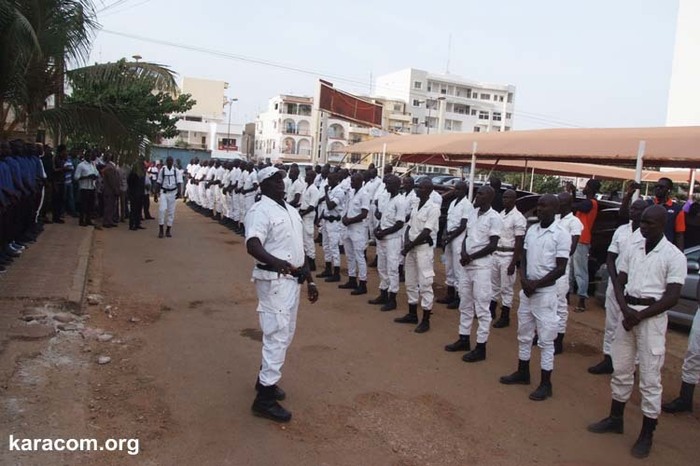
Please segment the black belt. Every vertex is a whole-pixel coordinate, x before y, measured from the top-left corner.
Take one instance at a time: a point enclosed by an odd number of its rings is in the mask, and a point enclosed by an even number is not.
[[[168,192],[176,191],[178,188],[176,187],[174,188],[169,189],[163,188],[161,188],[161,192],[162,191],[167,193]]]
[[[304,281],[309,274],[308,267],[304,266],[298,268],[294,271],[288,274],[297,279],[300,284]],[[266,264],[256,264],[256,268],[267,271],[274,272],[278,272],[273,266]]]
[[[515,248],[513,247],[497,247],[496,250],[500,252],[514,252]]]
[[[625,295],[625,302],[628,304],[632,305],[645,306],[649,306],[653,304],[657,301],[655,298],[640,298],[632,297],[628,295]]]
[[[325,216],[322,218],[330,222],[333,222],[341,220],[341,218],[340,216],[336,216],[332,217]]]

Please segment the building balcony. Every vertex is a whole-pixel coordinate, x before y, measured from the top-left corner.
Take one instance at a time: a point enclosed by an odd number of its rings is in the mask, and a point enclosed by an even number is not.
[[[311,135],[309,130],[304,130],[287,128],[283,128],[281,132],[286,135],[301,136],[309,136]]]

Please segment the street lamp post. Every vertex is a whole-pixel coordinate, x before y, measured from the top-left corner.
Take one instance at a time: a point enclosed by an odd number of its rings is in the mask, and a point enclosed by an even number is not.
[[[230,134],[231,119],[232,109],[232,103],[238,101],[238,98],[231,98],[227,100],[227,104],[229,105],[228,118],[227,139],[226,149],[227,153],[229,151],[230,141],[231,141]]]

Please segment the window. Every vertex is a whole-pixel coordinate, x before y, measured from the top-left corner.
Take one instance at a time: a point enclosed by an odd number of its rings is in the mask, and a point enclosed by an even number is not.
[[[512,114],[510,113],[506,113],[506,119],[510,119],[512,118]]]
[[[201,142],[202,146],[206,146],[206,136],[202,136],[201,138]]]
[[[413,117],[412,120],[412,124],[414,125],[418,125],[419,123],[419,119],[417,117]]]
[[[414,89],[422,89],[422,82],[418,81],[415,81],[414,84]]]
[[[489,100],[491,99],[491,95],[486,93],[482,93],[481,95],[480,93],[480,99],[483,100]]]
[[[475,126],[473,129],[474,132],[481,132],[481,128],[479,126]]]
[[[412,105],[415,107],[419,107],[421,103],[422,102],[418,99],[414,99]]]
[[[396,103],[393,106],[394,111],[401,111],[402,109],[402,104]]]
[[[476,116],[477,114],[477,110],[475,109],[471,109],[471,114],[472,116]]]
[[[501,121],[501,113],[499,112],[493,112],[493,120],[496,121]]]
[[[487,111],[479,111],[478,118],[481,120],[488,120],[489,118],[489,112]]]
[[[508,94],[508,98],[507,102],[509,103],[512,103],[513,101],[513,94],[511,93]]]
[[[190,116],[185,116],[185,118],[183,118],[187,121],[202,122],[202,117]]]
[[[280,109],[279,108],[279,103],[275,103],[274,108],[276,110]]]

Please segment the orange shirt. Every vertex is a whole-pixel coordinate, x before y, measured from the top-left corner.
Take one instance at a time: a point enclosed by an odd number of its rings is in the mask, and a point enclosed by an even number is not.
[[[593,199],[590,199],[592,206],[591,210],[588,212],[577,211],[575,215],[582,222],[583,226],[583,230],[580,236],[579,240],[579,244],[590,245],[591,243],[592,234],[591,234],[594,223],[597,216],[598,206],[597,200]]]
[[[674,229],[675,233],[684,233],[686,230],[685,217],[685,213],[681,208],[675,216]],[[675,205],[672,199],[669,198],[663,205],[665,207],[672,207]],[[657,205],[659,204],[658,200],[655,196],[653,199],[653,203]],[[672,211],[668,209],[669,218],[674,215]]]

